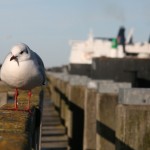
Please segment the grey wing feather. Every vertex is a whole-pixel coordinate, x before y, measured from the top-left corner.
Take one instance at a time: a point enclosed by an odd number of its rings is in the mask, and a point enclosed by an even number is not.
[[[39,67],[39,71],[40,71],[43,77],[43,85],[44,85],[46,81],[46,77],[44,64],[42,60],[38,54],[34,52],[34,54],[37,59],[37,61],[38,65],[42,67]]]

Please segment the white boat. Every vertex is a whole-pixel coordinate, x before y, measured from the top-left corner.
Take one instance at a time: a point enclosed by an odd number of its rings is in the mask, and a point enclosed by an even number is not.
[[[150,44],[149,42],[139,43],[132,43],[132,45],[129,41],[131,40],[133,32],[133,30],[132,29],[127,39],[127,41],[125,45],[125,49],[126,53],[123,52],[123,50],[122,45],[118,45],[118,46],[114,48],[113,45],[113,38],[95,38],[91,31],[90,33],[87,40],[80,41],[78,40],[72,40],[69,42],[71,47],[70,62],[70,63],[75,64],[91,64],[92,62],[92,58],[97,57],[104,57],[117,58],[121,58],[126,57],[130,55],[136,55],[137,58],[150,58]]]

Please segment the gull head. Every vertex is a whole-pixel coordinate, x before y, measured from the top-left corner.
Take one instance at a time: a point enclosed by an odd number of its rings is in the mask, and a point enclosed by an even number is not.
[[[17,62],[19,66],[19,62],[28,60],[29,58],[30,60],[30,49],[27,45],[23,43],[18,43],[20,44],[16,44],[16,45],[12,47],[11,51],[11,55],[10,60],[11,62],[13,60]]]

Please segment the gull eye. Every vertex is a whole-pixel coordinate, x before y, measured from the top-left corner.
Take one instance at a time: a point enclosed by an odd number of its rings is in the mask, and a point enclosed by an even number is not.
[[[21,51],[20,54],[23,54],[24,52],[25,51]]]

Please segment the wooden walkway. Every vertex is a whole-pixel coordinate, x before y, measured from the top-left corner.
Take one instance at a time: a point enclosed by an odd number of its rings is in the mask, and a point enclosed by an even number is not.
[[[46,99],[48,100],[44,100],[43,109],[42,127],[41,147],[41,150],[67,150],[68,144],[68,140],[66,132],[66,128],[62,125],[61,120],[57,111],[56,111],[54,106],[50,99]]]

